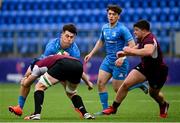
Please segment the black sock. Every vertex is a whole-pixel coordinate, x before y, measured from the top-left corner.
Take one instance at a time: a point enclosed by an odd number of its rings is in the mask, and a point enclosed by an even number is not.
[[[41,107],[43,103],[44,97],[44,91],[43,91],[37,90],[39,91],[34,92],[34,100],[35,106],[35,110],[34,114],[40,114],[41,112],[42,107]]]
[[[79,95],[74,95],[71,99],[73,104],[75,108],[79,109],[79,110],[82,114],[83,116],[86,112],[87,114],[87,112],[81,98]]]
[[[113,105],[113,108],[117,109],[119,106],[121,104],[114,101],[112,107]]]

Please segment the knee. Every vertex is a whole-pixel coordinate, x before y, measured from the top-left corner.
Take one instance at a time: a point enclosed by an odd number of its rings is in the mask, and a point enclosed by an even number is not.
[[[100,80],[99,79],[97,83],[98,87],[104,87],[106,84],[104,81]]]
[[[77,94],[75,93],[70,93],[66,92],[67,97],[70,99],[75,95]]]
[[[27,79],[22,79],[21,82],[21,86],[22,86],[26,88],[30,87],[31,86],[31,82],[27,81],[25,80]]]
[[[48,88],[43,84],[38,82],[35,86],[35,91],[39,90],[42,91],[46,90]]]
[[[70,89],[67,85],[66,88],[66,94],[70,99],[75,95],[77,94],[77,90],[75,89],[71,90],[73,89]]]

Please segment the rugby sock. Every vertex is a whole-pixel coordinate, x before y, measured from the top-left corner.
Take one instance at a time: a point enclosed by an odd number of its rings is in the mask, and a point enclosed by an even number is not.
[[[35,111],[34,114],[40,114],[41,112],[42,107],[41,107],[43,103],[44,97],[44,91],[43,91],[37,90],[39,91],[35,91],[34,94],[35,107]]]
[[[82,98],[78,95],[74,95],[71,99],[72,102],[75,108],[76,108],[82,113],[83,117],[86,112],[87,114],[87,112],[83,103]]]
[[[23,109],[25,102],[26,98],[22,97],[24,96],[19,96],[18,99],[18,103],[21,109]]]
[[[100,99],[103,109],[103,110],[107,108],[108,108],[108,93],[106,92],[101,92],[100,94],[99,92]]]
[[[121,104],[114,101],[112,105],[113,107],[113,108],[117,109],[119,106]]]

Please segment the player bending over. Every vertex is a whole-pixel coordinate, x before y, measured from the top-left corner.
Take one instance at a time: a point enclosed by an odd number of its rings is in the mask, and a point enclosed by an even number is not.
[[[35,74],[41,72],[41,70],[47,69],[46,67],[48,67],[48,68],[47,72],[45,74],[41,75],[40,79],[36,85],[35,88],[34,96],[35,104],[35,112],[31,115],[24,118],[27,120],[40,120],[40,116],[44,98],[44,91],[51,86],[59,82],[63,85],[67,95],[71,100],[75,108],[80,114],[84,119],[94,119],[95,117],[91,115],[91,114],[87,112],[82,100],[80,96],[77,94],[76,89],[79,83],[82,76],[83,70],[83,66],[81,62],[77,59],[69,56],[55,55],[54,56],[50,56],[36,63],[36,64],[33,69],[37,69],[36,72],[32,73]],[[48,66],[43,66],[43,64],[45,64]],[[42,66],[39,65],[41,64]]]

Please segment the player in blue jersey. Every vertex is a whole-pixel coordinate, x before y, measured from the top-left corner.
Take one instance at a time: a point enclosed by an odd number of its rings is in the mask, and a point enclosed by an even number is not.
[[[128,71],[128,62],[126,58],[126,57],[121,58],[117,58],[116,55],[117,52],[122,50],[124,46],[134,47],[135,43],[131,34],[127,27],[118,21],[120,17],[120,14],[122,10],[119,6],[115,5],[109,5],[107,9],[107,15],[109,22],[110,23],[103,25],[100,37],[92,51],[84,58],[85,62],[88,62],[91,57],[104,45],[105,45],[106,52],[106,56],[103,61],[100,67],[97,82],[100,99],[103,109],[109,108],[108,107],[108,95],[106,85],[112,76],[112,85],[115,92],[117,92],[118,89],[124,80],[127,75]],[[135,86],[137,87],[141,87],[147,91],[148,90],[144,84],[139,84]],[[102,111],[97,114],[102,114]],[[131,87],[134,88],[136,88],[135,87]]]
[[[46,46],[44,53],[37,59],[42,59],[50,55],[57,54],[69,55],[71,56],[79,59],[80,57],[80,53],[79,49],[74,41],[76,34],[77,36],[77,31],[76,27],[72,24],[66,24],[68,25],[64,25],[63,28],[60,38],[55,39],[50,41]],[[31,66],[30,66],[25,74],[24,78],[21,81],[20,95],[18,99],[18,105],[16,106],[9,106],[9,111],[10,111],[19,116],[21,116],[23,112],[22,111],[23,108],[25,103],[26,98],[28,95],[30,91],[30,88],[34,80],[30,81],[30,80],[27,81],[28,76],[31,75]],[[82,78],[88,86],[89,91],[90,90],[93,88],[93,84],[87,78],[86,74],[83,72]],[[34,62],[37,60],[33,61]]]

